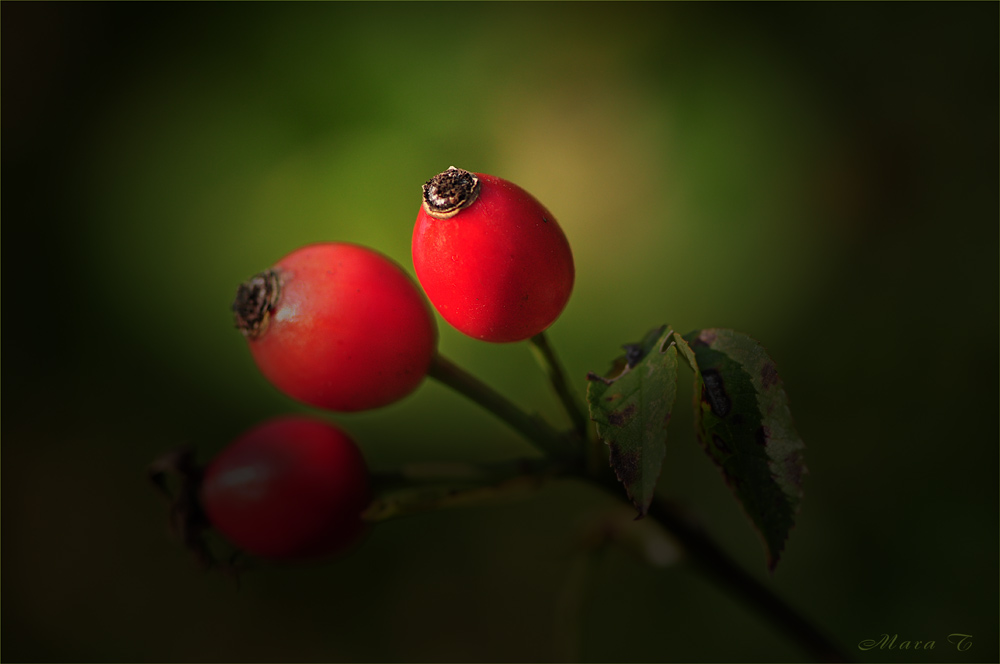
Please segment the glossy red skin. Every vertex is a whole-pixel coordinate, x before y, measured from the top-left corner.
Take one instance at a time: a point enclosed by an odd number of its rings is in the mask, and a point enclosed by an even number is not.
[[[305,403],[334,411],[349,412],[381,407],[407,396],[423,381],[436,350],[437,331],[432,312],[419,288],[400,266],[387,257],[368,248],[346,243],[322,243],[299,248],[274,266],[281,271],[282,293],[266,331],[258,338],[247,342],[260,371],[280,390]]]
[[[246,432],[218,455],[205,470],[201,490],[202,507],[213,526],[237,547],[256,556],[280,560],[303,559],[326,556],[343,550],[359,540],[366,528],[359,515],[371,501],[368,470],[360,451],[343,431],[325,422],[302,416],[286,416],[267,421]]]
[[[527,192],[510,182],[494,176],[476,173],[481,182],[479,196],[471,205],[448,219],[434,218],[422,206],[417,217],[412,242],[412,254],[417,277],[435,308],[448,323],[468,336],[491,342],[514,342],[529,338],[548,328],[560,315],[570,297],[574,281],[574,264],[568,241],[552,214]]]

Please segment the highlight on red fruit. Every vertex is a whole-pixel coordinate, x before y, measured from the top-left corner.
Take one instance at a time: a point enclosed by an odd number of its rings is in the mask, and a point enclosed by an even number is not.
[[[205,469],[200,492],[200,503],[211,525],[238,548],[257,556],[279,560],[306,559],[327,556],[344,550],[359,540],[366,529],[360,515],[371,500],[369,474],[362,454],[347,433],[326,422],[305,416],[286,416],[267,421],[247,431],[221,452]]]
[[[412,240],[412,254],[415,272],[430,301],[447,322],[468,336],[491,342],[511,342],[525,340],[545,330],[559,317],[571,295],[575,274],[572,254],[568,241],[554,216],[530,194],[515,184],[495,176],[467,171],[453,167],[429,180],[423,187],[423,201],[417,217]]]
[[[420,385],[437,350],[437,327],[424,295],[406,272],[391,259],[371,249],[348,243],[317,243],[300,248],[240,285],[233,306],[236,324],[246,337],[252,356],[263,375],[281,391],[305,403],[342,413],[386,406],[410,394]]]

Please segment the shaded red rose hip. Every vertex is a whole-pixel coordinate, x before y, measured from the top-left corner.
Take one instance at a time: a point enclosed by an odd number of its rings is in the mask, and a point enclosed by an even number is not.
[[[281,392],[308,404],[344,413],[382,407],[408,395],[421,383],[436,352],[437,332],[432,312],[419,288],[400,266],[387,257],[371,249],[347,243],[321,243],[301,247],[240,286],[233,306],[237,327],[244,332],[253,358],[261,371]]]
[[[569,299],[574,281],[574,264],[568,241],[552,214],[530,194],[516,185],[498,177],[451,168],[424,184],[423,203],[417,217],[412,242],[413,263],[418,279],[431,302],[448,323],[468,336],[491,342],[512,342],[527,339],[545,330],[558,318]]]
[[[338,428],[323,421],[301,416],[286,416],[267,421],[247,431],[221,452],[205,469],[200,492],[201,505],[212,526],[241,550],[262,557],[281,560],[321,557],[341,551],[358,541],[365,529],[361,514],[370,501],[369,475],[363,456],[349,436]]]

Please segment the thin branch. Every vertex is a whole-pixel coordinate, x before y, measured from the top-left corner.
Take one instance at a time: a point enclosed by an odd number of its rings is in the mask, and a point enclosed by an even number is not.
[[[494,414],[517,431],[530,442],[534,443],[542,452],[558,459],[572,458],[576,452],[565,437],[541,419],[526,413],[513,403],[481,381],[442,356],[437,354],[428,372],[429,376],[468,398]]]
[[[564,370],[548,340],[544,331],[530,338],[529,343],[535,357],[546,372],[554,390],[559,398],[569,417],[578,436],[585,442],[588,438],[588,433],[590,429],[590,421],[585,409],[567,382]]]

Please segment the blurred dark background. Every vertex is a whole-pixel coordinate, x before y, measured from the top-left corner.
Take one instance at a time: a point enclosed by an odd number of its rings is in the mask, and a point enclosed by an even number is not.
[[[760,545],[692,434],[684,379],[660,490],[694,510],[731,554],[862,661],[998,661],[998,4],[68,4],[2,3],[3,343],[3,658],[7,661],[547,661],[788,661],[809,656],[685,563],[651,570],[613,546],[587,560],[575,543],[591,515],[614,504],[584,486],[555,485],[522,502],[413,517],[380,525],[348,558],[321,566],[262,566],[245,575],[238,589],[223,576],[202,573],[167,533],[164,508],[143,478],[149,461],[183,442],[208,458],[244,429],[272,414],[305,410],[278,394],[257,373],[227,310],[237,284],[306,241],[343,240],[372,245],[413,271],[408,249],[422,182],[452,164],[521,183],[555,213],[574,247],[578,277],[573,299],[549,335],[578,384],[653,326],[736,328],[763,341],[783,374],[811,468],[800,518],[775,575],[767,577]],[[500,460],[532,453],[511,431],[438,385],[427,383],[413,397],[380,411],[333,418],[352,432],[377,470],[420,460]],[[527,407],[565,423],[525,345],[487,346],[441,325],[441,351]],[[934,651],[858,651],[858,642],[885,634],[937,643]],[[973,634],[973,649],[958,653],[946,641],[951,633]]]

